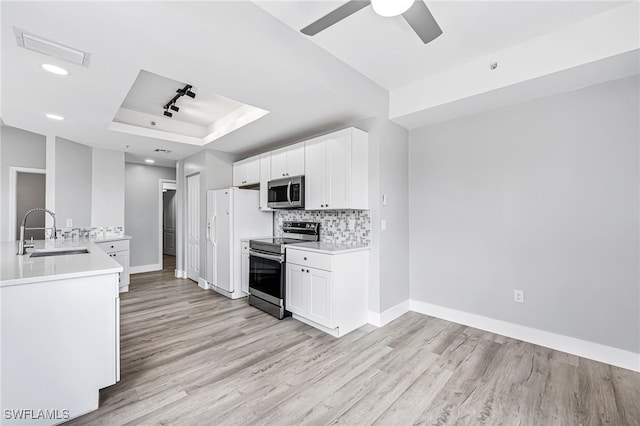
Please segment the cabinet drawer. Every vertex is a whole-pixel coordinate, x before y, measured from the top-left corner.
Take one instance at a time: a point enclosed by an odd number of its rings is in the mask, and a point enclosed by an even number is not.
[[[286,263],[292,263],[310,267],[330,271],[332,270],[332,255],[299,250],[287,248],[286,259]]]
[[[113,253],[113,252],[129,250],[129,240],[115,240],[117,241],[101,242],[94,243],[103,250],[108,253]]]

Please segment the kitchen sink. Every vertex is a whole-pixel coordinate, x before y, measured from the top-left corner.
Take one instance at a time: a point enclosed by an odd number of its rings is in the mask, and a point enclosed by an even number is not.
[[[87,254],[90,252],[86,247],[75,247],[73,248],[67,248],[45,249],[39,249],[32,252],[30,256],[31,258],[37,257],[60,256],[64,255]]]

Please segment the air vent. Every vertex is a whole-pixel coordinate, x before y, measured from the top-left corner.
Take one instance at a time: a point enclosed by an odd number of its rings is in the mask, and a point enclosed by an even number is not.
[[[158,148],[159,149],[155,149],[154,151],[159,153],[163,153],[167,154],[171,152],[171,151],[166,149],[162,149]]]
[[[90,54],[86,52],[58,43],[30,33],[24,31],[18,28],[14,28],[17,44],[22,47],[42,54],[60,59],[78,65],[87,67],[89,63]]]

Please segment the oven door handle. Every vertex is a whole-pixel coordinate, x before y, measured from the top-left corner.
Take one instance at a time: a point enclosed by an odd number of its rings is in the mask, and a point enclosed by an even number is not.
[[[283,257],[279,255],[272,255],[259,252],[252,250],[249,251],[250,256],[253,256],[270,260],[276,261],[280,263],[284,262],[283,261]]]

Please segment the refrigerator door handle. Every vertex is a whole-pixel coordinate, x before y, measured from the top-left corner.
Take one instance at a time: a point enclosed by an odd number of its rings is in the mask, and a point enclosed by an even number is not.
[[[213,215],[212,221],[211,240],[214,246],[218,245],[217,244],[216,237],[216,227],[217,215],[215,212]]]

